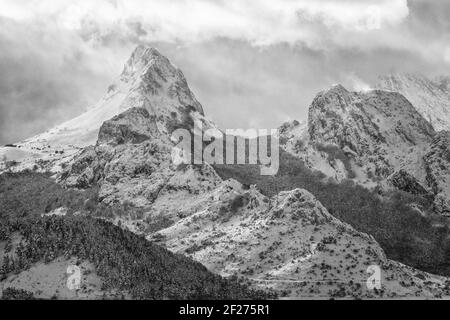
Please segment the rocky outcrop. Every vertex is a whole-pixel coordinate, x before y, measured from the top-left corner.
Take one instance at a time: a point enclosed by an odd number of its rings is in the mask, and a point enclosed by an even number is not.
[[[172,160],[173,145],[168,136],[159,134],[155,129],[153,120],[145,109],[131,109],[105,123],[100,130],[99,139],[95,147],[88,147],[76,157],[72,163],[60,176],[60,182],[68,187],[87,188],[95,185],[99,187],[99,198],[104,204],[109,205],[116,203],[130,203],[137,207],[145,208],[153,214],[157,215],[163,212],[169,216],[176,216],[183,211],[187,211],[194,202],[193,198],[206,191],[213,189],[221,180],[210,166],[205,165],[195,166],[178,166]],[[184,198],[187,205],[181,205]]]
[[[62,172],[58,179],[62,183],[69,188],[86,189],[94,186],[103,176],[103,170],[107,161],[106,157],[101,157],[102,152],[93,146],[86,148],[73,158],[71,165]]]
[[[132,108],[109,120],[104,122],[100,129],[97,144],[109,144],[116,145],[129,143],[138,144],[150,139],[158,137],[160,134],[157,125],[155,116],[151,116],[147,110],[143,108]]]
[[[181,70],[174,66],[167,57],[163,56],[159,51],[153,48],[142,46],[138,46],[129,58],[120,77],[120,81],[133,85],[134,91],[148,98],[149,102],[148,108],[152,109],[157,116],[164,116],[176,111],[176,107],[186,107],[190,106],[196,111],[204,116],[203,108],[190,90],[186,79]],[[160,102],[167,102],[163,104]]]
[[[436,135],[427,153],[424,158],[427,172],[427,181],[431,188],[435,196],[434,207],[435,205],[435,211],[441,214],[450,216],[450,131],[442,131]]]
[[[341,86],[336,86],[329,90],[321,93],[315,99],[310,107],[308,129],[311,143],[332,144],[343,149],[347,147],[362,158],[378,154],[385,155],[390,151],[399,147],[404,148],[415,147],[430,142],[435,132],[431,126],[401,94],[381,91],[372,91],[364,93],[351,93]]]
[[[415,178],[410,174],[404,170],[400,170],[388,178],[389,182],[396,188],[411,194],[418,195],[427,195],[428,191],[419,183],[418,183],[416,178]]]
[[[307,130],[299,129],[303,126],[287,126],[282,135],[285,149],[303,159],[310,167],[321,171],[337,180],[352,179],[360,183],[370,186],[376,185],[377,181],[384,180],[399,170],[406,170],[416,177],[419,183],[424,183],[426,174],[422,158],[435,133],[434,129],[415,109],[408,100],[398,93],[375,90],[364,92],[350,92],[340,84],[318,94],[310,106]]]
[[[368,187],[380,186],[384,189],[394,188],[410,193],[434,198],[434,212],[448,216],[450,204],[450,165],[448,159],[449,133],[444,131],[437,134],[431,125],[411,103],[399,93],[376,90],[364,92],[351,92],[338,85],[318,94],[310,107],[308,125],[297,122],[287,123],[280,128],[280,141],[283,148],[303,160],[310,168],[321,171],[327,176],[338,180],[351,179]],[[419,82],[433,92],[437,88],[423,81]],[[396,83],[395,88],[405,85]],[[442,81],[441,88],[447,83]]]

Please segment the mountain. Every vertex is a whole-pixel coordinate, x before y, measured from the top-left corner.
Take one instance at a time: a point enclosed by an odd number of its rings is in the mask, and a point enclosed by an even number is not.
[[[15,167],[16,171],[37,166],[37,169],[57,171],[61,171],[61,165],[71,161],[72,157],[83,148],[95,144],[98,137],[99,130],[104,122],[131,108],[145,108],[155,120],[156,129],[165,134],[180,126],[186,121],[187,115],[191,113],[196,121],[204,122],[206,128],[215,126],[203,117],[203,108],[192,93],[182,72],[155,49],[142,46],[138,46],[131,55],[118,79],[110,85],[106,94],[96,105],[81,115],[50,130],[15,145],[16,147],[0,148],[0,157],[5,156],[7,160],[20,162]]]
[[[280,130],[282,146],[287,151],[303,160],[311,168],[320,171],[339,182],[349,178],[369,188],[380,186],[384,189],[395,188],[413,193],[417,192],[424,195],[429,194],[436,199],[435,212],[446,215],[449,209],[447,200],[442,200],[442,196],[450,200],[446,192],[449,181],[450,166],[447,161],[445,142],[446,131],[442,131],[438,136],[431,124],[422,116],[415,106],[400,93],[380,90],[372,90],[365,92],[350,92],[340,84],[318,94],[310,106],[307,125],[297,122],[284,124]]]
[[[285,149],[302,158],[307,164],[339,180],[347,178],[353,178],[368,185],[373,185],[378,178],[385,179],[397,170],[404,169],[418,177],[421,182],[425,181],[426,173],[421,163],[427,147],[431,142],[435,133],[432,127],[400,93],[377,90],[365,92],[350,92],[340,84],[318,94],[310,106],[307,126],[302,129],[300,134],[293,132],[300,129],[301,125],[283,126],[281,134]]]
[[[181,118],[189,108],[203,116],[203,108],[190,90],[183,73],[155,49],[138,46],[131,55],[118,79],[110,85],[106,94],[95,106],[83,114],[45,133],[25,141],[25,144],[41,141],[48,144],[73,145],[83,147],[95,144],[98,136],[99,129],[105,121],[131,108],[146,108],[150,114],[155,117],[158,128],[163,132],[167,132],[167,126],[169,121],[174,118]]]
[[[436,212],[449,216],[450,216],[450,140],[450,131],[442,131],[435,136],[429,150],[424,158],[426,164],[427,176],[427,181],[435,195],[434,203]]]
[[[426,120],[430,122],[436,131],[446,130],[450,130],[450,89],[448,77],[442,77],[433,81],[421,75],[415,74],[406,74],[397,73],[381,77],[375,87],[379,89],[392,91],[400,93],[406,97],[414,106],[417,110]]]

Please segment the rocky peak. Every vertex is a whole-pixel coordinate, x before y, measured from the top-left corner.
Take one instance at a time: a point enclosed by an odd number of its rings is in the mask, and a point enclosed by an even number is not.
[[[309,134],[312,142],[322,144],[332,144],[342,148],[348,147],[359,155],[370,153],[380,148],[380,144],[392,147],[402,144],[409,146],[415,146],[431,140],[435,130],[421,117],[410,103],[401,94],[376,90],[358,93],[347,91],[343,86],[335,86],[329,90],[319,93],[312,103],[309,113]]]
[[[339,85],[317,94],[309,110],[308,131],[300,131],[300,123],[287,123],[281,127],[282,146],[285,150],[301,158],[311,168],[322,171],[326,175],[339,181],[349,178],[369,187],[380,186],[388,188],[396,188],[410,193],[434,198],[435,212],[444,215],[450,215],[450,131],[436,132],[432,126],[402,93],[377,89],[365,92],[351,92]],[[412,83],[420,83],[423,90],[435,90],[434,85],[424,77],[407,75],[403,76],[391,76],[389,80],[393,88],[398,89],[408,81]]]
[[[309,109],[308,129],[307,136],[303,136],[299,144],[293,137],[287,138],[293,143],[285,143],[286,149],[297,150],[296,154],[306,154],[302,158],[312,167],[338,179],[347,177],[354,178],[361,182],[370,184],[374,177],[385,179],[398,170],[403,169],[419,177],[418,181],[423,183],[425,179],[425,170],[420,164],[426,149],[435,134],[434,129],[416,110],[406,98],[399,93],[380,90],[373,90],[365,92],[350,92],[341,85],[337,85],[317,95]],[[300,146],[300,149],[292,147],[294,145]]]
[[[159,116],[166,113],[156,104],[161,104],[161,100],[166,104],[165,108],[170,110],[170,112],[177,112],[176,108],[190,108],[204,116],[203,108],[190,90],[186,79],[183,73],[155,48],[147,47],[141,45],[136,48],[127,62],[120,77],[120,82],[124,83],[131,86],[131,90],[147,98],[149,107]],[[120,87],[119,83],[118,85],[112,87]]]
[[[138,45],[126,63],[122,73],[116,81],[109,87],[107,92],[97,104],[79,116],[60,125],[44,133],[40,134],[25,141],[21,145],[24,150],[65,149],[69,146],[76,148],[82,148],[96,144],[100,129],[105,121],[134,108],[147,110],[149,115],[154,118],[159,132],[169,134],[171,128],[186,124],[192,128],[195,118],[204,119],[202,106],[197,100],[188,85],[187,81],[182,72],[157,50],[153,48]]]
[[[133,52],[124,67],[122,74],[122,78],[124,79],[140,73],[150,64],[169,65],[170,63],[168,59],[161,55],[157,49],[140,45],[133,51]]]
[[[336,116],[340,113],[344,112],[353,99],[353,94],[346,89],[341,85],[335,85],[328,89],[318,93],[312,103],[309,110],[309,121],[312,121],[316,112],[328,112],[326,111],[333,112],[328,114],[330,116]]]

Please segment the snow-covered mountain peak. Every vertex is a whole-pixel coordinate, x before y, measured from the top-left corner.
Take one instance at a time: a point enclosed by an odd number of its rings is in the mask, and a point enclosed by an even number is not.
[[[405,97],[398,93],[379,90],[373,90],[366,92],[350,92],[342,86],[334,86],[330,89],[319,93],[314,100],[309,111],[309,133],[312,140],[318,143],[334,144],[340,147],[347,146],[359,154],[361,145],[361,139],[367,140],[366,145],[379,146],[380,142],[384,144],[398,146],[399,143],[410,145],[417,145],[423,142],[429,142],[434,134],[434,130],[422,117]]]
[[[169,59],[161,54],[157,49],[140,45],[133,52],[125,65],[120,77],[120,81],[135,88],[145,89],[143,93],[147,93],[153,95],[160,93],[165,89],[169,91],[166,94],[183,99],[189,98],[193,101],[185,101],[191,103],[196,110],[203,114],[203,111],[200,105],[195,99],[189,90],[187,82],[181,70],[171,63]],[[183,93],[188,97],[182,97]]]
[[[150,47],[138,46],[133,52],[124,67],[120,77],[120,80],[126,83],[128,83],[142,79],[143,73],[151,71],[148,69],[152,66],[157,66],[160,68],[169,69],[176,69],[170,62],[166,57],[162,56],[158,50],[154,48]]]
[[[180,72],[169,60],[169,59],[162,55],[156,48],[139,45],[132,53],[130,57],[127,61],[123,69],[120,79],[125,82],[128,82],[133,80],[137,80],[143,76],[147,72],[152,71],[149,69],[153,66],[163,69],[168,73],[169,71],[173,73],[176,72]]]
[[[373,177],[380,179],[385,179],[399,169],[403,169],[417,177],[420,182],[425,181],[425,171],[420,163],[422,157],[435,134],[433,127],[418,113],[414,107],[404,96],[397,92],[378,90],[372,90],[364,92],[351,92],[339,84],[318,94],[310,106],[307,126],[288,124],[282,127],[281,142],[285,150],[301,158],[309,167],[319,170],[338,181],[349,178],[353,179],[369,186],[373,186]]]
[[[65,163],[82,148],[96,144],[98,137],[99,131],[104,122],[131,109],[142,110],[147,110],[159,133],[168,136],[175,129],[181,127],[192,130],[196,122],[201,122],[207,127],[216,127],[213,123],[205,118],[202,107],[191,90],[183,73],[156,49],[144,46],[138,46],[133,52],[125,65],[122,73],[109,87],[102,99],[94,106],[79,116],[43,133],[17,144],[21,154],[17,157],[17,150],[0,150],[0,154],[5,154],[8,160],[14,160],[20,162],[24,168],[33,167],[37,161],[44,161],[46,170],[58,170],[56,164],[64,159]],[[137,131],[147,130],[142,128]]]
[[[107,92],[104,96],[95,106],[79,116],[44,133],[27,140],[23,144],[24,149],[28,146],[34,150],[53,148],[59,148],[70,145],[77,147],[83,147],[95,144],[100,127],[104,122],[125,111],[132,108],[146,108],[151,115],[156,117],[161,131],[166,132],[168,121],[182,122],[189,112],[196,112],[199,116],[203,116],[203,108],[192,93],[182,72],[154,48],[139,46],[134,51],[126,64],[120,77],[109,87]]]
[[[169,59],[161,54],[157,49],[140,45],[134,50],[126,64],[120,77],[118,83],[113,84],[110,88],[113,92],[122,87],[130,91],[135,91],[139,94],[147,96],[150,104],[149,108],[160,108],[155,104],[165,104],[166,109],[176,109],[178,104],[185,108],[188,107],[204,115],[202,107],[190,90],[186,79],[181,70],[171,63]],[[165,97],[164,102],[154,98],[156,97]],[[161,110],[153,110],[156,115],[160,115]]]
[[[143,46],[144,45],[138,45],[132,53],[125,66],[123,73],[125,74],[129,73],[134,70],[141,69],[147,65],[152,61],[165,60],[165,62],[170,64],[167,58],[164,57],[156,48]]]

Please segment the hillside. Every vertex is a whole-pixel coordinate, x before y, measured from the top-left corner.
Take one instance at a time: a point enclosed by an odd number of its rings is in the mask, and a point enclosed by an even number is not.
[[[2,202],[0,206],[0,289],[12,288],[25,290],[32,293],[36,298],[81,299],[121,299],[125,298],[142,299],[260,299],[270,297],[264,293],[251,290],[234,279],[226,280],[210,272],[200,264],[180,255],[174,255],[167,250],[148,241],[141,237],[101,219],[91,217],[91,215],[103,216],[107,214],[100,212],[106,208],[92,206],[79,207],[76,215],[68,214],[64,216],[41,216],[42,200],[54,197],[61,197],[63,193],[58,194],[53,190],[60,190],[56,184],[44,176],[23,174],[3,177],[2,186],[6,186],[5,179],[11,179],[13,187],[0,190],[0,198]],[[70,292],[65,285],[67,278],[66,269],[71,264],[80,265],[85,276],[82,289],[77,292]],[[60,205],[70,207],[73,202],[61,199]],[[14,215],[11,211],[12,205],[20,214]],[[69,190],[66,199],[71,199],[73,195]],[[46,188],[40,188],[43,182],[47,184]],[[124,213],[131,214],[125,208]],[[78,195],[80,201],[82,196]]]

